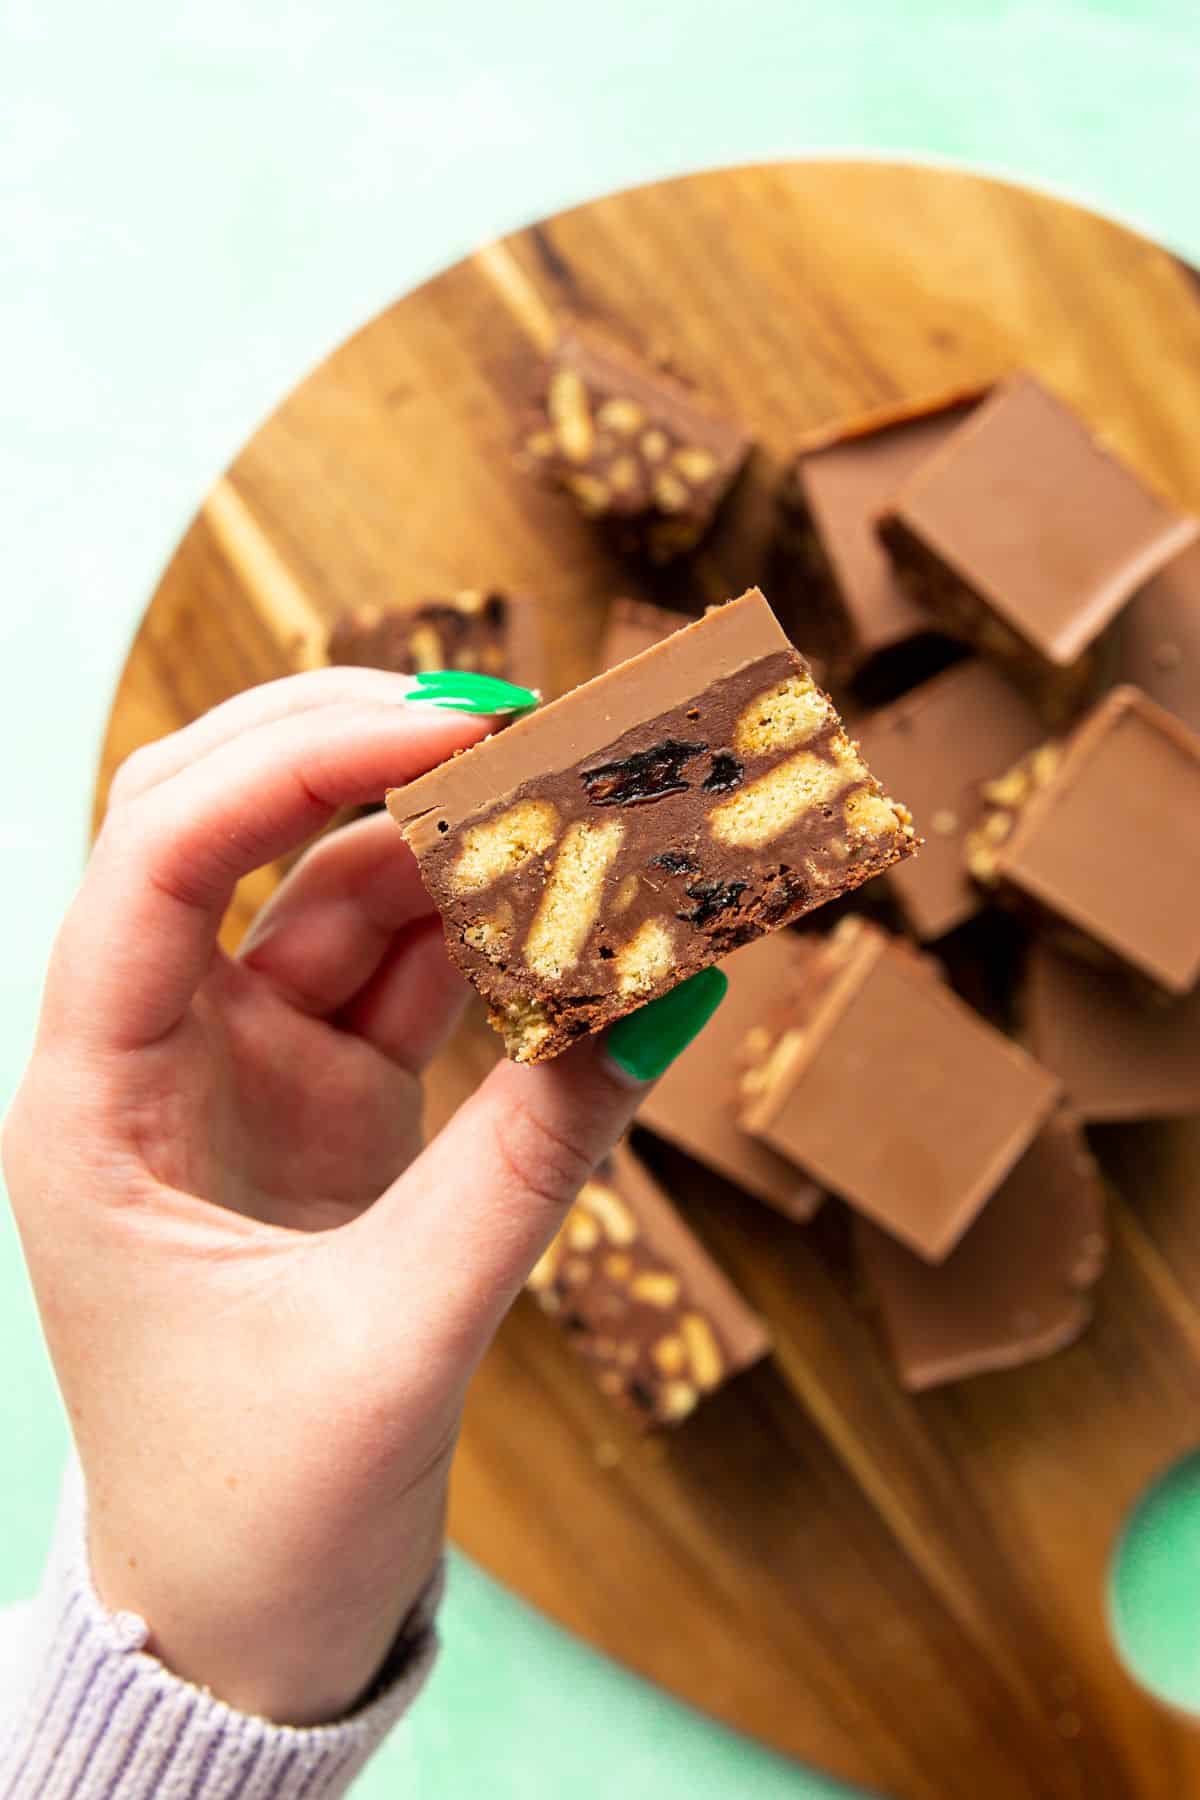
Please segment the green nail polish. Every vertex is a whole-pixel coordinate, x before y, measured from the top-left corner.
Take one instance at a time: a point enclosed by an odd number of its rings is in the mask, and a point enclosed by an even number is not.
[[[418,674],[408,695],[410,701],[427,703],[445,709],[480,715],[519,712],[534,709],[539,703],[540,696],[531,690],[486,674],[451,669],[427,671]]]
[[[637,1011],[618,1021],[609,1031],[606,1044],[607,1057],[626,1075],[637,1082],[649,1082],[660,1076],[703,1028],[725,995],[729,979],[716,967],[707,967]]]

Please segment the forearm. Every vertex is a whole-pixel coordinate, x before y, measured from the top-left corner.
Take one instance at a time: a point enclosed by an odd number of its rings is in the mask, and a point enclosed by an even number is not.
[[[107,1612],[96,1597],[87,1563],[82,1483],[74,1466],[68,1473],[54,1544],[41,1590],[25,1624],[26,1673],[22,1693],[0,1761],[0,1790],[11,1800],[82,1800],[119,1793],[122,1800],[152,1800],[166,1791],[185,1791],[196,1800],[216,1800],[236,1789],[243,1800],[310,1800],[342,1794],[423,1685],[436,1650],[432,1619],[440,1591],[440,1576],[426,1590],[387,1662],[377,1695],[349,1718],[323,1726],[293,1729],[237,1711],[172,1673],[146,1651],[150,1628],[136,1614]]]

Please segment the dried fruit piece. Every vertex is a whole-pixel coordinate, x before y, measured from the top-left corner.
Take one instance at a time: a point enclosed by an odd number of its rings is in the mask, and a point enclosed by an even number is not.
[[[579,771],[592,805],[636,805],[648,803],[685,790],[692,784],[683,779],[682,772],[693,759],[704,752],[706,745],[669,738],[620,760]]]

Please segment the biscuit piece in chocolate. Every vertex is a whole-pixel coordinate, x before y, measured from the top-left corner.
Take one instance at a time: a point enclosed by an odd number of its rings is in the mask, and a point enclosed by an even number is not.
[[[650,1091],[639,1110],[636,1121],[748,1193],[800,1222],[811,1218],[823,1200],[822,1189],[792,1163],[744,1131],[738,1121],[739,1056],[747,1033],[773,1013],[781,994],[817,945],[806,935],[782,930],[761,938],[739,949],[721,965],[730,983],[723,1001],[700,1037],[673,1064]]]
[[[856,1220],[856,1246],[863,1272],[879,1308],[884,1331],[903,1386],[918,1391],[992,1370],[1009,1369],[1049,1355],[1078,1339],[1092,1315],[1091,1292],[1103,1269],[1106,1252],[1106,1191],[1078,1124],[1062,1114],[1049,1121],[945,1261],[933,1267],[865,1219]]]
[[[329,663],[358,665],[412,674],[441,669],[478,671],[540,692],[543,682],[543,655],[536,608],[530,600],[498,593],[465,590],[446,598],[425,600],[414,605],[387,609],[369,604],[342,615],[331,628],[327,654]]]
[[[932,1263],[945,1259],[1057,1104],[1060,1084],[1027,1054],[975,1014],[932,972],[929,960],[860,918],[849,917],[824,942],[821,958],[807,964],[769,1023],[750,1034],[744,1055],[742,1124]]]
[[[1200,733],[1200,545],[1188,549],[1142,588],[1121,614],[1115,626],[1114,669],[1118,681],[1137,686],[1191,729]]]
[[[1030,951],[1020,997],[1024,1038],[1035,1057],[1061,1079],[1070,1109],[1086,1123],[1180,1117],[1200,1113],[1200,985],[1184,997],[1169,997],[1131,978],[1123,969],[1101,969],[1038,942]]]
[[[1014,763],[1042,741],[1045,730],[1033,705],[1002,673],[975,657],[922,684],[893,704],[856,721],[854,728],[864,758],[887,786],[903,793],[922,824],[925,840],[921,855],[889,872],[887,881],[910,929],[923,941],[938,938],[976,914],[984,900],[963,861],[966,834],[978,825],[985,811],[982,784],[1007,772]]]
[[[548,475],[571,494],[583,515],[609,526],[621,548],[642,552],[661,563],[699,543],[746,461],[751,445],[742,427],[673,375],[642,360],[622,344],[593,327],[576,326],[561,335],[547,370],[543,414],[526,439],[526,449]]]
[[[781,532],[785,545],[797,556],[818,600],[834,621],[834,637],[841,646],[837,674],[850,679],[875,658],[892,657],[903,648],[913,651],[923,640],[944,635],[938,619],[909,594],[886,553],[876,531],[876,514],[914,472],[966,418],[977,395],[957,393],[924,403],[916,402],[875,416],[798,455],[787,471],[781,493]]]
[[[1137,589],[1197,537],[1197,524],[1148,490],[1134,473],[1110,454],[1068,407],[1026,373],[1007,380],[920,466],[883,509],[879,528],[916,601],[942,616],[948,626],[1031,682],[1054,718],[1065,717],[1082,701],[1094,676],[1096,640]]]
[[[451,955],[487,1001],[510,1056],[525,1063],[547,1059],[751,940],[856,887],[914,850],[914,833],[906,809],[889,800],[848,741],[836,714],[756,589],[632,659],[388,796],[388,806],[418,857],[424,882],[443,915]]]
[[[611,605],[600,650],[599,671],[603,672],[653,647],[695,619],[652,604],[619,597]]]
[[[1200,975],[1200,737],[1133,687],[1121,687],[1104,698],[1061,746],[1047,745],[984,790],[990,811],[966,843],[970,871],[1055,923],[1061,942],[1103,961],[1120,960],[1171,993],[1188,993]]]
[[[558,1234],[530,1274],[527,1285],[541,1307],[556,1320],[604,1393],[644,1425],[675,1425],[688,1416],[706,1396],[769,1353],[770,1340],[762,1320],[751,1311],[632,1151],[621,1145],[608,1163],[584,1186]]]

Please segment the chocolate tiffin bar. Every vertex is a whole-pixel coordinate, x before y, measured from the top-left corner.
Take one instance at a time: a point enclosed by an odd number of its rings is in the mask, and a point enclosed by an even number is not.
[[[640,1162],[627,1148],[619,1147],[608,1163],[584,1186],[558,1234],[528,1277],[527,1285],[541,1307],[563,1328],[573,1349],[586,1361],[601,1391],[644,1425],[679,1423],[709,1394],[767,1354],[771,1342],[762,1320],[752,1312]]]
[[[600,1029],[741,945],[856,887],[914,850],[916,840],[907,810],[887,797],[849,742],[835,711],[757,590],[753,590],[388,796],[389,809],[419,860],[422,877],[444,920],[450,955],[487,1001],[510,1058],[533,1063],[555,1056],[582,1034]]]

